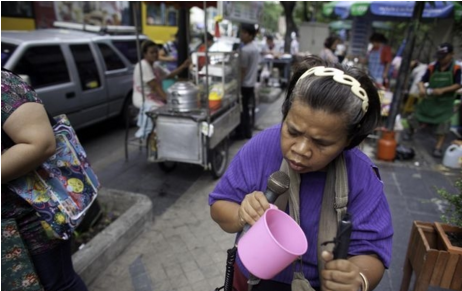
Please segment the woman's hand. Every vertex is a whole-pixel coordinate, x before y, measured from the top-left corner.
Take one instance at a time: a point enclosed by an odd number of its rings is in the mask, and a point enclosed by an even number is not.
[[[362,280],[359,274],[360,270],[358,266],[348,260],[339,259],[334,261],[332,253],[325,251],[322,253],[322,257],[326,263],[325,268],[322,272],[322,291],[358,291],[362,286]]]
[[[263,192],[258,191],[254,191],[254,192],[246,195],[240,206],[238,210],[238,216],[243,227],[247,223],[253,225],[264,213],[270,206],[270,205],[265,196]]]

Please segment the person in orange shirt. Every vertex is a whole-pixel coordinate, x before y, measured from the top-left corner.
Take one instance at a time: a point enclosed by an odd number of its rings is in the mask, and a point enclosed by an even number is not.
[[[201,44],[198,49],[197,51],[200,52],[205,52],[207,46],[209,49],[210,47],[214,42],[214,36],[208,32],[206,34],[206,42]],[[198,57],[198,70],[202,70],[201,69],[206,63],[206,58],[205,56],[202,56]]]

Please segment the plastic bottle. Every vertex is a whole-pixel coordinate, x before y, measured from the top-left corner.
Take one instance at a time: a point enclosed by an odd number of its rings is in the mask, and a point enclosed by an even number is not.
[[[448,147],[445,152],[443,160],[443,165],[447,167],[455,169],[459,169],[462,168],[462,146],[460,146],[453,144]]]
[[[396,155],[396,151],[397,143],[395,139],[395,133],[396,132],[392,131],[383,130],[382,135],[378,142],[377,158],[381,160],[389,161],[393,161],[395,159]]]

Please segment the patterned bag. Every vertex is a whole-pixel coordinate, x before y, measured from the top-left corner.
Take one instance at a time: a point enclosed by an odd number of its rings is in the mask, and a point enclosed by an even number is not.
[[[77,136],[66,115],[60,115],[51,120],[56,140],[56,152],[37,169],[7,184],[10,189],[28,202],[37,212],[42,220],[42,224],[49,236],[64,239],[69,239],[74,230],[83,219],[85,213],[96,198],[100,184],[87,159],[86,153],[80,143]]]
[[[35,272],[34,267],[30,259],[29,254],[21,238],[15,219],[2,219],[1,226],[2,231],[1,234],[1,290],[18,291],[39,291],[43,289]]]

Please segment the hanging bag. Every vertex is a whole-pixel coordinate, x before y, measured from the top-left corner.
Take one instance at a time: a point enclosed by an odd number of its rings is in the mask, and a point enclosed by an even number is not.
[[[56,141],[56,152],[35,170],[8,183],[8,188],[26,200],[36,211],[42,220],[42,225],[49,236],[66,240],[70,238],[74,230],[83,219],[84,215],[96,198],[100,184],[88,161],[87,156],[77,136],[66,115],[60,115],[54,118],[48,115],[53,129]],[[15,144],[2,129],[2,138],[9,147]]]

